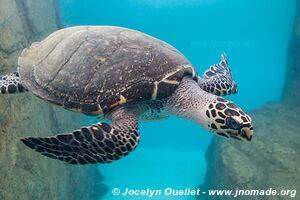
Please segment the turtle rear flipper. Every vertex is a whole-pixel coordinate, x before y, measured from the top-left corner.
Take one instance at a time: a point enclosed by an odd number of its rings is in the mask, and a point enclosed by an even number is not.
[[[23,92],[27,91],[20,82],[19,73],[17,72],[13,72],[13,73],[6,75],[0,76],[0,94],[10,93],[10,94],[19,92]]]
[[[225,54],[222,54],[220,63],[212,65],[211,67],[204,72],[203,77],[203,78],[198,77],[198,83],[202,89],[206,91],[207,92],[220,96],[224,96],[237,93],[237,86],[233,79],[232,74],[227,61]]]
[[[55,136],[42,138],[40,137],[26,137],[21,139],[25,145],[39,152],[43,155],[52,158],[61,160],[71,164],[84,164],[107,163],[117,160],[127,155],[136,148],[139,141],[139,137],[137,125],[137,118],[132,114],[126,113],[122,111],[113,116],[113,123],[110,125],[106,123],[100,123],[87,127],[85,127],[71,133],[61,134]]]

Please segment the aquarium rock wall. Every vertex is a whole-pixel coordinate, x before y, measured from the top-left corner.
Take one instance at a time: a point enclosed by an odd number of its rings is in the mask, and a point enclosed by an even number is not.
[[[297,4],[298,9],[290,42],[288,49],[287,64],[286,81],[282,96],[282,101],[275,103],[269,103],[262,108],[251,113],[254,125],[254,136],[252,142],[239,142],[216,137],[213,139],[207,151],[206,157],[207,161],[207,172],[204,184],[199,187],[203,189],[267,189],[271,188],[276,189],[287,189],[300,191],[300,180],[299,176],[300,172],[300,134],[299,130],[300,118],[300,25],[300,0]],[[263,198],[259,196],[244,196],[236,199],[258,200]],[[276,200],[283,199],[289,199],[289,197],[279,196],[268,196],[268,199]],[[212,196],[208,199],[227,199],[223,196]],[[202,196],[198,199],[204,199]]]
[[[297,14],[295,18],[294,24],[294,28],[292,33],[288,49],[287,62],[286,81],[285,86],[283,92],[283,100],[284,102],[299,105],[300,93],[300,1],[298,0],[297,1]]]
[[[0,95],[0,188],[0,200],[14,200],[18,199],[27,200],[37,199],[50,200],[62,199],[66,200],[70,199],[99,199],[105,191],[105,186],[98,183],[103,179],[97,171],[95,166],[73,166],[54,160],[42,156],[26,147],[20,142],[19,138],[23,136],[49,136],[57,133],[69,131],[80,127],[84,122],[79,114],[69,112],[49,104],[28,93],[23,94],[5,95]],[[41,39],[61,26],[56,0],[0,0],[0,70],[1,74],[9,73],[17,69],[17,59],[23,48],[27,47],[34,41]]]

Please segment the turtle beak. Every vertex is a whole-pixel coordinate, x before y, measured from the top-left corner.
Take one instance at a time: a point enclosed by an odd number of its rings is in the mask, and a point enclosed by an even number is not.
[[[241,129],[240,132],[240,136],[248,141],[251,141],[252,139],[253,134],[253,130],[251,130],[247,127],[245,127]]]

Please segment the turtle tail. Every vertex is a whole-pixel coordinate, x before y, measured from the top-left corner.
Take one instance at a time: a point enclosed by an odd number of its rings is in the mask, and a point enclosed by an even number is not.
[[[27,91],[24,87],[20,82],[19,73],[17,72],[13,72],[13,73],[6,75],[4,75],[0,76],[0,94],[4,94],[7,93],[11,94],[19,92],[23,92]]]

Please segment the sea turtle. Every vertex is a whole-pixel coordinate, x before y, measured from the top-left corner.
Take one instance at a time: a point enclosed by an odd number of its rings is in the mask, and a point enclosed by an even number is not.
[[[0,78],[0,87],[1,93],[12,93],[29,91],[40,98],[67,109],[100,118],[111,120],[112,124],[104,123],[99,123],[68,133],[47,137],[26,137],[21,139],[24,144],[45,156],[74,164],[108,163],[121,158],[125,156],[135,149],[139,141],[138,120],[149,120],[160,119],[170,114],[189,119],[203,126],[208,130],[222,136],[234,138],[239,140],[244,139],[250,141],[253,134],[253,127],[249,116],[233,103],[220,96],[237,93],[237,87],[232,77],[225,55],[223,53],[220,63],[210,66],[201,79],[192,65],[180,52],[170,45],[162,41],[141,32],[125,28],[109,26],[78,26],[63,29],[56,31],[40,42],[33,43],[29,48],[24,50],[18,60],[18,71]]]

